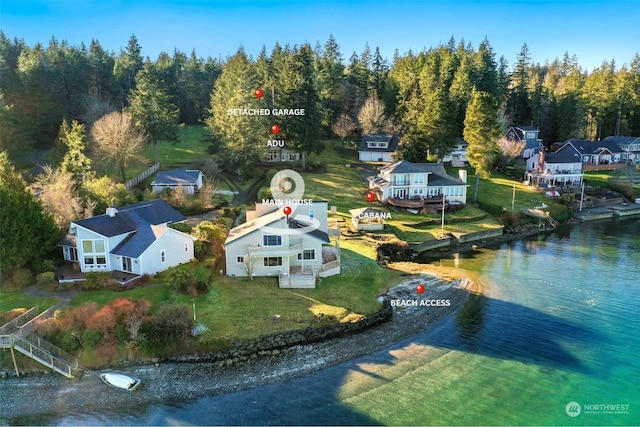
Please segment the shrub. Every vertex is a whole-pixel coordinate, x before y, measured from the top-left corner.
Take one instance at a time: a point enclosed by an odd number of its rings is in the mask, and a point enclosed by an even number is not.
[[[208,278],[202,278],[193,272],[180,269],[177,269],[170,272],[167,280],[169,288],[177,292],[188,295],[196,295],[206,293],[209,291]]]
[[[34,277],[30,270],[26,268],[17,268],[13,274],[12,279],[14,286],[20,288],[24,288],[32,284],[33,284]]]
[[[200,240],[196,240],[194,243],[194,255],[197,259],[201,261],[205,259],[208,253],[210,246],[209,244],[205,242]]]
[[[632,186],[628,183],[620,182],[615,182],[610,180],[608,185],[611,190],[616,191],[622,194],[623,196],[632,201],[637,197],[636,192]]]
[[[87,272],[86,275],[86,281],[81,284],[81,289],[85,291],[96,290],[104,289],[113,284],[114,282],[111,277],[111,272]]]
[[[44,272],[37,275],[37,286],[40,287],[48,287],[54,285],[58,286],[57,285],[58,283],[56,279],[56,275],[54,272],[46,271],[48,272]]]
[[[184,343],[191,334],[192,322],[191,314],[186,306],[177,306],[161,304],[156,316],[148,317],[141,327],[142,334],[147,338],[143,342],[143,346],[150,350],[157,350],[172,345],[180,344]]]
[[[103,337],[103,333],[95,329],[86,329],[82,335],[82,342],[84,348],[93,348],[101,341]]]
[[[188,234],[190,234],[192,230],[192,226],[188,224],[184,223],[176,223],[169,225],[169,227],[181,232]]]

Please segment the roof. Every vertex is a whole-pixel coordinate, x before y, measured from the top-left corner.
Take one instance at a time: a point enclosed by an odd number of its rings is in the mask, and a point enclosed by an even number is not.
[[[400,138],[400,134],[370,134],[368,135],[364,135],[361,140],[358,151],[381,152],[395,152],[398,146]],[[388,144],[386,148],[378,147],[373,148],[367,146],[367,142],[387,142]]]
[[[430,163],[413,163],[406,160],[402,160],[386,166],[380,169],[380,174],[376,176],[367,178],[373,183],[379,186],[385,186],[390,184],[382,176],[383,172],[388,172],[392,174],[419,173],[426,173],[430,174],[428,180],[428,186],[435,186],[467,185],[467,183],[456,177],[449,175],[442,164]]]
[[[192,185],[196,184],[199,178],[202,173],[198,170],[177,169],[172,171],[159,171],[150,185],[166,185],[170,186],[185,185]]]
[[[363,208],[353,209],[349,211],[352,217],[355,218],[361,216],[370,216],[385,215],[385,212],[370,207],[367,207]]]
[[[580,153],[577,148],[570,143],[566,143],[559,149],[555,152],[544,153],[544,159],[546,163],[582,163],[582,158]]]
[[[511,126],[508,130],[505,135],[508,139],[517,140],[521,141],[526,139],[525,136],[525,132],[533,132],[540,133],[539,129],[535,128],[531,126],[523,126],[517,125],[515,126]],[[535,136],[538,138],[538,135]]]
[[[231,229],[227,238],[224,244],[228,244],[253,233],[263,228],[269,226],[287,218],[282,212],[283,211],[279,209],[275,211],[258,217],[252,220]],[[306,230],[304,234],[314,237],[326,243],[330,241],[327,233],[318,229],[314,229],[310,230]],[[288,221],[288,228],[293,230],[305,228],[309,226],[309,224],[290,218]]]
[[[167,231],[168,227],[164,225],[158,225],[140,224],[136,231],[128,236],[113,249],[110,253],[115,255],[119,255],[134,258],[138,258],[150,245]]]
[[[640,143],[640,137],[630,136],[608,136],[601,141],[603,142],[610,141],[615,143],[620,146],[623,145],[627,145],[635,143]]]
[[[582,154],[599,154],[605,151],[608,151],[612,153],[619,153],[624,152],[616,142],[610,140],[594,141],[574,138],[576,139],[571,139],[565,142],[569,142]]]
[[[73,223],[107,237],[111,237],[132,232],[137,230],[141,224],[156,225],[185,221],[186,217],[159,198],[151,201],[145,201],[117,208],[114,216],[112,217],[107,214],[100,215],[76,221],[73,221]]]

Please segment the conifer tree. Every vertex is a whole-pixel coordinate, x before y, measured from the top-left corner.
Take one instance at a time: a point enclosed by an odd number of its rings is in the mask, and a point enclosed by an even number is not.
[[[66,151],[59,167],[63,173],[71,173],[76,177],[80,178],[90,171],[91,167],[91,159],[84,154],[87,146],[87,142],[84,125],[79,123],[75,120],[69,125],[67,121],[63,119],[59,134],[59,141],[67,147]]]
[[[467,109],[464,125],[464,140],[468,143],[467,156],[472,167],[476,168],[476,174],[483,178],[488,178],[493,165],[499,153],[499,149],[497,145],[497,140],[500,134],[500,131],[497,119],[497,107],[495,101],[488,93],[474,90],[472,93],[472,97]]]

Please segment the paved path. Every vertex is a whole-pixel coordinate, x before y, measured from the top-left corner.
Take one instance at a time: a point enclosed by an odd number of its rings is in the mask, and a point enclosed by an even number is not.
[[[77,289],[72,289],[67,291],[59,292],[51,292],[45,291],[38,289],[36,285],[31,286],[26,288],[24,294],[29,296],[36,297],[53,298],[57,298],[58,300],[54,307],[56,309],[65,306],[69,305],[71,299],[80,291]],[[43,309],[47,309],[47,307]]]

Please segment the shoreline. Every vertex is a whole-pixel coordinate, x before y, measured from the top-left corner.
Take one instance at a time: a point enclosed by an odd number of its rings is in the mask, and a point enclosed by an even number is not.
[[[0,422],[28,424],[30,418],[52,417],[59,418],[61,414],[72,412],[101,411],[126,408],[139,413],[139,406],[191,400],[203,397],[232,393],[241,390],[283,381],[321,370],[385,348],[424,330],[437,321],[456,312],[473,295],[483,291],[479,284],[465,277],[459,277],[451,281],[444,281],[440,273],[422,273],[411,276],[391,288],[383,297],[387,299],[416,299],[415,286],[423,283],[429,299],[451,299],[451,305],[442,307],[396,307],[390,320],[359,333],[312,344],[299,345],[283,350],[279,354],[268,357],[259,357],[224,368],[213,362],[187,363],[164,363],[152,365],[142,365],[118,370],[142,379],[143,385],[133,393],[127,393],[110,388],[101,382],[98,374],[106,371],[95,371],[78,380],[70,380],[60,376],[49,375],[8,378],[0,381],[0,393],[4,397],[0,403]],[[50,399],[32,399],[34,391],[39,396],[54,396]]]

